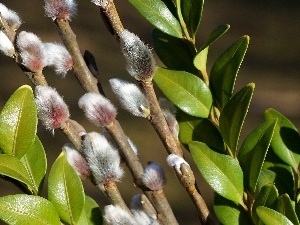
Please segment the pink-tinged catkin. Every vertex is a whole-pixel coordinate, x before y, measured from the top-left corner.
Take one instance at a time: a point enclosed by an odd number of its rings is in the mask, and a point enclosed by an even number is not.
[[[49,130],[54,131],[54,129],[61,127],[69,118],[69,111],[67,106],[60,95],[58,94],[56,90],[48,86],[36,86],[35,91],[35,101],[37,106],[38,114],[39,119],[40,119],[45,127]]]
[[[145,186],[149,188],[150,190],[155,191],[163,189],[164,186],[166,182],[166,179],[165,174],[163,169],[158,163],[154,162],[149,162],[147,166],[145,167],[143,176],[142,180]]]
[[[147,81],[151,81],[156,69],[156,64],[152,53],[149,47],[142,42],[138,36],[131,32],[125,29],[120,35],[120,39],[121,49],[124,56],[127,62],[127,70],[131,76],[138,80]]]
[[[73,145],[69,144],[65,144],[62,149],[66,152],[67,160],[72,167],[73,167],[76,172],[82,179],[86,179],[86,180],[91,178],[91,173],[87,162],[85,158],[77,151]]]
[[[101,188],[103,188],[103,185],[108,183],[113,182],[119,181],[123,174],[123,170],[120,166],[120,157],[118,151],[107,141],[105,137],[95,132],[91,132],[86,134],[83,140],[82,146],[83,148],[83,153],[88,163],[90,169],[92,173],[94,182]]]
[[[136,222],[132,216],[126,211],[119,206],[117,205],[108,205],[104,207],[104,218],[107,224],[114,225],[140,225],[140,224]]]
[[[174,167],[179,174],[182,174],[181,169],[181,164],[184,164],[190,167],[189,165],[182,157],[175,154],[170,154],[167,158],[167,162],[169,166]]]
[[[81,109],[83,109],[84,112],[86,116],[91,122],[100,127],[103,127],[111,123],[115,120],[117,114],[117,110],[109,100],[101,95],[96,93],[86,93],[86,94],[82,96],[79,100],[78,104]]]
[[[137,85],[128,82],[120,79],[115,78],[109,80],[111,87],[113,91],[117,96],[122,106],[122,107],[135,116],[144,117],[146,118],[150,113],[150,104],[146,97],[145,96],[141,91]]]
[[[29,32],[23,31],[22,32],[21,31],[17,37],[17,38],[16,42],[21,63],[24,66],[29,70],[33,72],[41,72],[46,65],[47,65],[46,52],[43,44],[41,40],[34,34]]]
[[[14,57],[13,56],[15,52],[15,49],[12,43],[9,39],[4,33],[5,32],[0,31],[0,51],[5,55],[10,57]]]
[[[76,9],[77,5],[75,1],[76,0],[44,0],[45,5],[44,6],[46,16],[47,16],[53,19],[53,20],[58,19],[60,19],[71,20],[72,16],[74,16],[76,13]]]
[[[52,66],[57,74],[60,75],[65,76],[69,70],[71,70],[73,66],[73,61],[71,56],[68,51],[65,47],[64,45],[57,43],[44,43],[44,45],[46,52],[47,62],[47,66]]]
[[[16,12],[7,8],[4,4],[0,3],[0,12],[2,17],[7,21],[8,25],[11,29],[15,31],[19,28],[22,23],[21,19],[20,18]]]

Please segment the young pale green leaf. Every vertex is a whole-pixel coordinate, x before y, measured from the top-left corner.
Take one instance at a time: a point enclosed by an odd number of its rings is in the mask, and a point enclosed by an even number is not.
[[[154,26],[163,32],[170,35],[179,38],[183,37],[182,36],[182,32],[180,24],[176,18],[172,13],[167,7],[163,1],[159,0],[129,0],[130,3],[138,10],[141,15],[145,18]]]
[[[263,222],[266,225],[293,225],[293,223],[286,217],[280,213],[276,211],[269,208],[263,206],[259,206],[256,211],[259,217]]]
[[[196,54],[196,50],[192,51],[182,39],[174,37],[164,33],[157,29],[154,29],[152,33],[153,42],[155,51],[163,63],[170,69],[175,70],[179,70],[189,72],[193,74],[197,74],[198,72],[196,68],[194,67],[193,62],[194,55]]]
[[[34,190],[35,190],[34,185],[31,181],[30,177],[26,169],[20,160],[16,157],[11,155],[1,154],[0,155],[0,174],[6,176],[7,176],[24,184],[28,187],[29,191],[35,193]]]
[[[58,212],[61,219],[62,220],[70,224],[77,224],[81,215],[84,206],[85,198],[83,187],[80,179],[73,168],[69,164],[66,157],[66,155],[63,151],[56,160],[53,165],[49,174],[48,183],[48,198],[53,204],[56,208]]]
[[[206,48],[216,41],[217,40],[224,34],[229,30],[230,26],[231,25],[226,24],[222,24],[224,25],[221,25],[214,29],[210,34],[208,38],[201,48],[198,50],[200,51],[204,50]]]
[[[11,195],[0,197],[0,219],[6,223],[12,225],[26,225],[30,224],[47,225],[61,225],[59,217],[53,205],[47,200],[41,197],[29,195],[20,194],[18,195]]]
[[[93,199],[88,196],[85,196],[85,200],[84,209],[82,212],[82,213],[78,222],[78,224],[93,225],[102,225],[103,223],[101,214],[100,209],[98,205]]]
[[[285,117],[274,109],[268,109],[265,113],[265,120],[272,120],[276,118],[279,120],[275,128],[274,135],[271,144],[271,146],[276,155],[283,161],[290,166],[297,172],[300,160],[300,137],[298,132],[295,126]]]
[[[208,48],[209,49],[208,47],[198,52],[193,61],[194,65],[202,74],[203,75],[207,76],[207,67],[206,69],[207,63]]]
[[[185,1],[181,1],[181,10],[182,16],[185,22],[185,24],[191,36],[194,37],[197,31],[200,24],[203,10],[204,0],[183,0]]]
[[[217,153],[210,149],[206,144],[198,142],[189,142],[189,148],[194,161],[200,172],[206,181],[213,189],[216,192],[223,197],[236,203],[243,204],[243,193],[244,189],[243,182],[243,173],[241,168],[238,162],[231,157],[223,154]]]
[[[231,201],[224,198],[217,194],[216,193],[214,200],[214,211],[219,221],[224,225],[250,225],[252,224],[249,219],[249,217],[242,207]]]
[[[155,74],[154,79],[155,82],[168,99],[174,103],[177,107],[186,113],[190,115],[203,118],[207,118],[209,114],[212,103],[212,96],[210,91],[206,84],[199,78],[189,73],[182,71],[176,71],[158,68]]]
[[[36,133],[37,125],[37,113],[35,104],[34,99],[33,92],[30,86],[25,85],[17,89],[9,99],[6,103],[2,110],[0,114],[0,148],[3,153],[13,155],[19,158],[21,158],[31,146],[34,142]]]
[[[225,106],[231,97],[234,89],[235,82],[240,66],[242,62],[248,46],[249,42],[249,36],[243,36],[231,45],[215,62],[212,68],[210,75],[210,84],[212,91],[213,95],[214,95],[217,102],[222,109]]]
[[[47,161],[45,152],[42,144],[37,136],[36,137],[35,141],[31,147],[21,159],[20,159],[23,164],[25,167],[29,175],[30,180],[33,186],[34,190],[33,190],[35,194],[41,193],[43,185],[44,178],[46,173],[47,165]]]
[[[240,149],[238,156],[239,161],[244,173],[245,185],[249,191],[253,194],[255,193],[258,180],[268,149],[273,135],[274,130],[277,120],[267,121],[258,126],[255,130],[250,133],[244,141]]]
[[[222,137],[219,131],[215,126],[210,120],[191,116],[185,113],[178,109],[176,116],[179,126],[179,139],[182,144],[188,149],[188,143],[192,141],[196,141],[205,143],[207,145],[212,149],[220,153],[226,153],[225,145],[223,141]]]
[[[263,186],[260,191],[258,195],[255,200],[255,201],[252,207],[252,218],[255,224],[262,224],[256,212],[257,207],[261,206],[265,206],[271,208],[274,206],[274,202],[275,203],[278,196],[278,192],[274,184],[268,184],[264,186]]]
[[[236,154],[238,142],[241,131],[252,97],[255,85],[251,83],[243,88],[231,98],[222,111],[219,119],[219,123],[220,131],[225,142],[231,150],[233,155]]]
[[[277,200],[277,204],[276,211],[284,215],[295,225],[299,225],[299,221],[297,217],[296,213],[290,198],[287,194],[282,194]]]

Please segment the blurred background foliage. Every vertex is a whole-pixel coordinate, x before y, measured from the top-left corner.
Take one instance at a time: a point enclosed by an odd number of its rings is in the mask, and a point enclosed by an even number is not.
[[[227,23],[231,25],[230,31],[214,44],[210,49],[208,63],[209,71],[215,59],[232,43],[241,36],[245,34],[250,35],[250,44],[238,76],[236,90],[251,82],[256,83],[254,95],[242,134],[242,139],[263,120],[263,112],[268,108],[273,107],[287,117],[299,128],[300,124],[300,24],[300,0],[237,0],[233,1],[214,0],[205,2],[203,17],[197,37],[198,47],[205,41],[211,31],[219,25]],[[135,82],[126,72],[124,60],[115,37],[108,32],[100,16],[100,10],[88,0],[77,0],[78,6],[77,16],[72,19],[71,26],[76,34],[82,52],[87,49],[95,55],[100,72],[99,78],[108,97],[115,103],[119,110],[118,118],[125,131],[138,147],[141,160],[144,165],[149,161],[158,161],[166,170],[168,182],[166,189],[166,193],[168,197],[180,224],[198,224],[197,214],[187,194],[177,181],[172,170],[166,164],[165,159],[167,154],[151,126],[146,120],[132,116],[122,110],[108,86],[108,79],[118,77]],[[24,30],[35,33],[45,42],[61,42],[51,19],[44,17],[43,0],[2,0],[1,3],[18,12],[24,23],[18,31]],[[78,99],[84,92],[70,72],[63,80],[50,69],[45,69],[44,73],[50,85],[56,88],[70,107],[71,118],[79,121],[89,131],[100,130],[84,119],[82,111],[77,106]],[[23,84],[31,84],[15,63],[9,58],[0,55],[0,109],[14,91]],[[151,46],[151,25],[141,17],[126,0],[116,0],[115,3],[125,27],[138,35]],[[48,154],[48,171],[63,146],[69,140],[57,130],[54,136],[40,125],[38,130],[38,134]],[[127,172],[119,186],[128,204],[133,195],[140,191],[133,186],[131,175]],[[100,205],[106,203],[105,197],[89,183],[85,181],[86,193],[93,197]],[[0,185],[0,196],[19,192],[14,186],[1,180]],[[203,183],[198,174],[197,179],[204,197],[210,203],[213,195],[209,187]],[[158,60],[158,65],[163,66]],[[189,161],[190,157],[186,154]]]

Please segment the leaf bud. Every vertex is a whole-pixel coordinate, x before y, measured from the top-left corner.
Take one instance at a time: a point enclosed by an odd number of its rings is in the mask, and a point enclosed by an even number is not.
[[[16,12],[7,8],[4,4],[0,3],[0,12],[2,17],[6,20],[8,25],[11,29],[15,31],[19,28],[22,23],[21,19],[20,18]]]
[[[57,19],[61,19],[68,20],[70,21],[72,16],[76,13],[76,8],[77,4],[76,4],[75,0],[44,0],[45,5],[44,6],[46,16],[52,18],[53,20]]]
[[[38,115],[39,118],[42,122],[46,129],[54,131],[55,128],[58,128],[62,126],[69,118],[69,111],[67,106],[60,95],[58,94],[56,90],[48,86],[36,86],[35,91],[35,102],[37,107]]]
[[[118,205],[108,205],[104,207],[104,218],[107,224],[114,225],[138,225],[134,219],[128,212],[123,209]]]
[[[169,166],[174,167],[179,174],[182,174],[181,169],[181,164],[184,164],[188,166],[189,167],[190,167],[189,165],[182,157],[175,154],[170,154],[167,158],[167,162]]]
[[[109,80],[111,86],[113,91],[117,96],[123,108],[125,109],[135,116],[144,117],[146,118],[150,113],[150,106],[149,102],[146,97],[136,85],[120,79],[115,78]]]
[[[163,169],[158,163],[154,162],[149,162],[147,166],[145,167],[143,176],[142,180],[145,186],[149,188],[150,190],[155,191],[163,189],[164,186],[166,182],[166,179],[165,174]]]
[[[82,96],[79,100],[78,104],[81,109],[83,109],[84,112],[86,116],[91,122],[100,127],[103,127],[111,123],[115,120],[117,113],[116,109],[110,101],[106,98],[99,94],[95,93],[86,93],[86,94]]]
[[[10,57],[14,57],[13,56],[15,52],[15,49],[12,43],[9,39],[4,32],[0,31],[0,51],[5,55]]]

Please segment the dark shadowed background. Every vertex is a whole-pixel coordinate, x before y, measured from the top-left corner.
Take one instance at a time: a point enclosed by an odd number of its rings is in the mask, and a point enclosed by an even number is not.
[[[220,24],[230,24],[231,28],[226,35],[219,40],[210,48],[209,59],[209,70],[214,61],[221,52],[242,35],[246,34],[250,36],[250,45],[238,76],[236,90],[251,82],[256,83],[254,95],[241,139],[263,120],[263,114],[266,109],[273,107],[286,116],[299,128],[300,98],[300,59],[300,0],[262,0],[258,1],[244,0],[227,1],[219,0],[205,1],[203,17],[197,37],[198,47],[205,41],[211,31]],[[158,161],[166,170],[168,182],[165,190],[180,224],[198,224],[197,214],[187,194],[177,181],[172,170],[166,164],[165,159],[167,155],[155,133],[146,120],[139,118],[135,118],[122,110],[108,86],[108,78],[119,77],[134,82],[125,69],[125,62],[120,52],[118,44],[113,36],[106,29],[101,19],[98,8],[88,0],[78,0],[78,9],[77,16],[72,19],[71,26],[76,34],[82,53],[86,48],[95,55],[101,75],[100,80],[108,97],[112,99],[119,109],[118,119],[127,134],[138,147],[141,160],[144,165],[149,161]],[[24,23],[18,31],[24,30],[32,32],[39,36],[44,42],[61,42],[52,21],[44,16],[43,0],[32,0],[28,1],[20,0],[7,0],[0,2],[18,12]],[[69,106],[72,118],[79,121],[90,132],[98,129],[85,120],[77,105],[78,98],[82,95],[83,91],[72,74],[68,74],[63,80],[50,69],[45,69],[44,73],[50,85],[56,87]],[[0,109],[14,91],[23,84],[31,84],[12,60],[0,55]],[[151,46],[151,34],[152,26],[140,16],[126,0],[116,0],[116,4],[125,28],[137,34],[147,43]],[[50,132],[45,132],[43,127],[39,125],[38,134],[46,150],[48,157],[48,171],[57,156],[60,154],[61,148],[68,141],[63,134],[56,130],[54,137]],[[131,175],[127,171],[119,186],[128,204],[133,195],[140,191],[133,186]],[[102,206],[107,203],[104,196],[90,184],[85,182],[86,193],[91,196]],[[0,180],[0,196],[20,192],[8,183]],[[199,175],[197,176],[201,191],[207,201],[211,202],[213,195],[209,187],[203,183]],[[191,162],[187,152],[186,153],[187,158]]]

